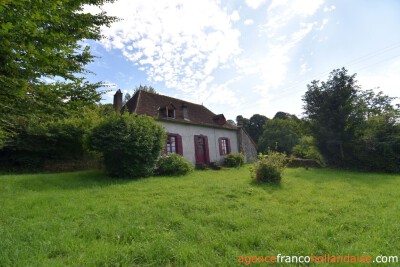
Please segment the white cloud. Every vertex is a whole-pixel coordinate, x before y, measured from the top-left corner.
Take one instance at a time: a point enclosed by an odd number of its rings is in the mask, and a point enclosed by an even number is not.
[[[300,75],[303,75],[307,72],[311,71],[313,69],[310,67],[308,67],[307,63],[303,63],[300,67]]]
[[[318,28],[319,31],[322,31],[325,27],[327,24],[329,20],[326,18],[324,19],[323,20],[321,24]]]
[[[246,0],[246,4],[250,7],[254,9],[257,9],[267,1],[265,0]]]
[[[364,90],[370,89],[374,89],[375,92],[383,91],[385,95],[386,94],[392,97],[400,97],[400,77],[398,74],[400,71],[400,60],[397,60],[388,65],[384,67],[380,67],[379,71],[373,71],[371,74],[366,71],[359,72],[359,75],[357,75],[357,79]],[[395,103],[400,103],[400,99],[398,99]]]
[[[102,28],[103,34],[108,38],[102,41],[103,46],[108,49],[119,49],[126,58],[131,61],[147,74],[149,80],[153,82],[163,82],[167,88],[173,88],[189,94],[197,94],[199,90],[205,90],[213,78],[213,71],[225,65],[241,52],[239,45],[240,32],[233,28],[232,24],[240,19],[239,11],[235,10],[230,14],[219,6],[217,2],[213,0],[200,1],[192,0],[174,0],[162,2],[155,0],[138,1],[120,0],[112,4],[106,4],[104,8],[108,14],[120,17],[122,20],[111,25],[111,28]]]
[[[279,0],[273,0],[270,6],[269,6],[267,15],[268,19],[266,24],[261,27],[262,31],[267,33],[270,38],[274,37],[280,31],[284,28],[288,26],[293,20],[298,19],[305,19],[315,14],[318,9],[320,8],[324,1],[325,0],[302,0],[304,1],[288,0],[283,1]]]
[[[230,17],[233,22],[239,21],[240,20],[240,16],[238,11],[237,10],[233,11],[233,12]]]
[[[257,61],[256,65],[259,65],[259,73],[263,83],[255,89],[260,96],[259,102],[264,104],[271,100],[272,96],[276,90],[288,82],[287,77],[289,71],[293,50],[300,45],[303,40],[315,29],[318,23],[309,21],[313,16],[322,6],[324,0],[319,0],[315,1],[311,0],[304,1],[288,0],[283,1],[277,0],[273,0],[268,9],[266,22],[261,28],[261,34],[268,36],[266,47],[266,55]],[[310,69],[304,63],[299,73],[304,73]],[[325,21],[320,25],[326,25]]]
[[[246,19],[244,22],[244,25],[250,25],[254,24],[254,20],[250,19]]]
[[[329,6],[331,7],[325,6],[327,7],[324,7],[323,11],[326,12],[330,12],[335,10],[337,8],[333,5]]]

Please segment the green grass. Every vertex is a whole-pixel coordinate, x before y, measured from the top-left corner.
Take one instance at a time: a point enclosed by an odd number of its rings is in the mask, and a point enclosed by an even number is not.
[[[281,186],[251,184],[248,166],[238,169],[226,169],[218,171],[197,171],[185,177],[158,177],[135,180],[113,180],[96,171],[55,174],[0,175],[0,266],[62,266],[69,265],[116,266],[236,266],[240,255],[321,255],[325,253],[343,255],[400,255],[400,175],[374,174],[339,171],[327,169],[288,169],[285,173]]]

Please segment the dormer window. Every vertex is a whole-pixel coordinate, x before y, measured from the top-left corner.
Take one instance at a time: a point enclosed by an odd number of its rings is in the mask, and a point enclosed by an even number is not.
[[[220,125],[224,125],[226,122],[226,120],[223,114],[218,114],[220,115],[215,115],[213,118],[213,119],[216,123]]]
[[[163,107],[159,109],[161,114],[165,117],[170,118],[175,118],[176,116],[175,110],[176,110],[175,106],[171,103],[170,104]]]
[[[175,111],[176,110],[167,108],[166,111],[166,117],[173,118],[175,118]]]

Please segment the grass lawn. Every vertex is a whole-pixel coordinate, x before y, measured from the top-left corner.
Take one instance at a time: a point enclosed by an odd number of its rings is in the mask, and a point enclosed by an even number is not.
[[[135,180],[109,180],[102,172],[94,171],[56,174],[0,175],[0,266],[63,266],[67,265],[128,266],[236,266],[241,255],[317,255],[328,253],[332,255],[400,255],[400,175],[373,174],[322,169],[287,169],[281,186],[251,184],[248,166],[238,169],[226,169],[218,171],[197,171],[185,177],[158,177]],[[340,264],[331,264],[328,266],[345,266]],[[279,266],[295,266],[290,264],[283,264]]]

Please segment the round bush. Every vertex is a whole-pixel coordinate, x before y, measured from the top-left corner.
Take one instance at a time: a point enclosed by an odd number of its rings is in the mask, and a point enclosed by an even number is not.
[[[229,167],[239,167],[244,164],[245,158],[243,153],[242,153],[231,153],[224,157],[224,166]]]
[[[164,147],[166,136],[164,129],[150,117],[144,116],[135,116],[127,114],[120,115],[115,113],[108,116],[96,126],[92,130],[88,137],[88,144],[91,149],[102,153],[105,167],[110,176],[117,177],[127,177],[132,178],[148,176],[152,174],[156,163]]]
[[[251,170],[252,177],[258,182],[280,184],[281,180],[284,169],[286,166],[286,157],[284,153],[270,152],[270,154],[260,157],[258,162],[255,163]]]
[[[192,171],[194,169],[193,168],[192,164],[179,154],[171,153],[173,154],[165,155],[161,156],[157,164],[157,173],[161,175],[184,175]]]

